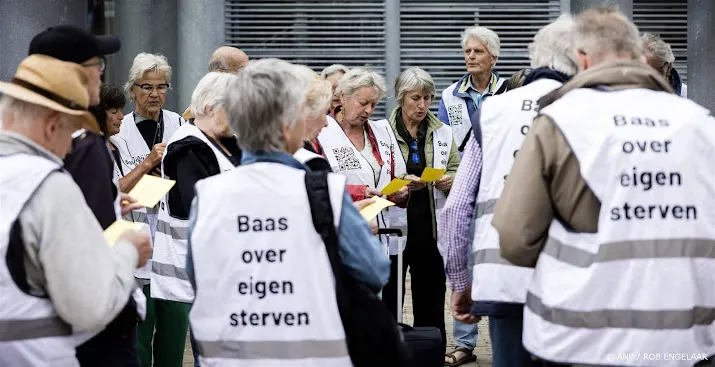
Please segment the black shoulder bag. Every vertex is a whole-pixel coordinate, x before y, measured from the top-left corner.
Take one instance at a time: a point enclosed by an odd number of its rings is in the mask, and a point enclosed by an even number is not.
[[[312,218],[316,230],[324,241],[335,279],[337,302],[345,333],[350,357],[355,367],[380,367],[409,366],[409,353],[399,328],[391,313],[372,290],[349,274],[340,259],[338,252],[338,238],[333,221],[333,213],[330,201],[328,183],[328,172],[306,172],[305,182],[311,209]]]

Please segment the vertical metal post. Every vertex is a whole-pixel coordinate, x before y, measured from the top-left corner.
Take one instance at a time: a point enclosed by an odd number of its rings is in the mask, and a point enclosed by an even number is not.
[[[210,56],[214,50],[224,44],[224,1],[210,1],[204,2],[192,0],[178,0],[178,45],[177,49],[179,57],[177,62],[176,73],[176,84],[180,87],[174,90],[178,97],[177,113],[181,114],[190,104],[191,96],[197,83],[207,72],[207,67]]]
[[[394,96],[394,83],[400,72],[400,51],[401,47],[400,42],[400,0],[386,0],[385,9],[385,74],[387,86],[386,107],[386,118],[388,118],[397,105]]]
[[[688,20],[687,39],[688,61],[688,76],[687,97],[715,112],[715,73],[712,73],[712,64],[715,59],[715,49],[712,44],[715,40],[715,20],[713,16],[715,12],[715,3],[711,0],[688,0]]]
[[[622,13],[626,15],[629,19],[633,20],[633,0],[570,0],[570,9],[572,14],[577,14],[582,12],[592,7],[600,5],[617,5]],[[562,10],[563,8],[563,2],[562,4]]]
[[[571,0],[560,0],[561,12],[561,14],[570,14],[571,12]]]
[[[167,95],[164,108],[175,112],[177,108],[177,89],[182,88],[181,81],[176,79],[176,71],[178,58],[177,49],[177,35],[179,27],[177,23],[177,0],[122,0],[116,2],[115,9],[116,18],[115,33],[122,41],[122,48],[114,59],[115,64],[113,83],[121,87],[126,81],[130,67],[135,56],[142,52],[161,54],[167,57],[170,65],[174,70],[172,81],[172,88]],[[133,109],[133,103],[128,103],[126,111]]]
[[[86,28],[88,24],[88,1],[66,0],[57,0],[53,1],[41,0],[0,0],[0,14],[4,15],[0,26],[0,73],[0,80],[6,81],[11,79],[21,61],[27,56],[30,42],[35,35],[49,27],[60,24],[71,24]]]

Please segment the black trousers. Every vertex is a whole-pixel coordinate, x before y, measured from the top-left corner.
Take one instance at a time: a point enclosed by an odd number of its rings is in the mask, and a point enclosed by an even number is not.
[[[138,319],[137,320],[136,304],[131,296],[128,303],[115,319],[101,332],[92,338],[76,348],[76,356],[82,367],[91,367],[95,366],[112,367],[140,367],[137,349],[137,335],[136,330]]]
[[[437,247],[436,240],[430,236],[408,236],[406,248],[403,254],[403,281],[401,285],[403,290],[403,303],[404,305],[405,274],[408,267],[410,271],[413,310],[415,327],[438,327],[442,336],[443,348],[446,348],[445,311],[446,277],[442,258]],[[397,318],[397,256],[391,256],[391,272],[389,281],[382,291],[382,300]]]

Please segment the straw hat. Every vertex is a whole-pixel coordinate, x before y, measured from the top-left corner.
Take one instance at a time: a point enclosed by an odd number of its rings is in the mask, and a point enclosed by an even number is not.
[[[79,64],[66,62],[44,55],[35,54],[27,57],[19,65],[15,75],[11,82],[0,82],[0,93],[22,101],[46,107],[59,112],[74,116],[79,128],[83,128],[92,132],[99,133],[99,126],[92,114],[87,111],[89,106],[88,79],[83,69]]]

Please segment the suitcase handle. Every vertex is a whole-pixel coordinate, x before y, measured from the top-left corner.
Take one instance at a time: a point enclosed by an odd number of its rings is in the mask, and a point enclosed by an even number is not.
[[[400,229],[392,228],[379,228],[378,231],[378,235],[397,235],[398,237],[402,237],[403,235],[401,230]]]

